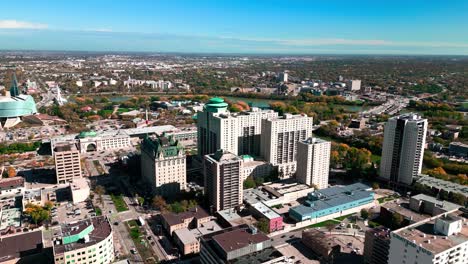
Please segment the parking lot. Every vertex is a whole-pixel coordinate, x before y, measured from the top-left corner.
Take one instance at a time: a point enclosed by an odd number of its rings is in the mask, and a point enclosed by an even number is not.
[[[51,214],[53,222],[57,221],[59,223],[67,223],[84,219],[89,217],[96,216],[92,206],[90,202],[83,202],[75,205],[68,203],[61,205],[52,209],[52,214]]]

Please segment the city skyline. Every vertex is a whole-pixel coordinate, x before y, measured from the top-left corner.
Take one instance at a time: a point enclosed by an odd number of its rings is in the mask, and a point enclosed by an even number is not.
[[[299,1],[289,2],[239,1],[233,2],[197,1],[177,1],[165,2],[143,1],[135,2],[121,1],[117,4],[107,1],[78,3],[55,1],[49,1],[47,5],[27,0],[21,7],[4,2],[5,15],[0,16],[0,50],[49,50],[114,52],[119,51],[212,53],[279,54],[389,54],[468,55],[468,39],[462,30],[468,22],[462,11],[468,9],[468,3],[461,1],[442,2],[436,1],[423,1],[380,3],[365,1],[353,2],[339,1],[315,2]]]

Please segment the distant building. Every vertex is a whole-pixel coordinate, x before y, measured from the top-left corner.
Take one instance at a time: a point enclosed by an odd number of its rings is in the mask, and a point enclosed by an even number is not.
[[[459,157],[468,158],[468,144],[464,144],[460,142],[451,142],[449,145],[449,153],[451,156],[455,156]]]
[[[204,161],[205,191],[208,196],[209,201],[214,211],[223,210],[236,207],[242,204],[243,187],[242,174],[242,159],[235,155],[226,151],[219,150],[215,153],[210,155],[206,155]]]
[[[304,115],[296,115],[286,114],[282,117],[278,117],[265,119],[262,120],[261,151],[261,156],[268,162],[278,168],[279,177],[283,179],[292,177],[296,171],[296,158],[298,146],[298,142],[302,141],[312,136],[313,119]]]
[[[80,151],[82,153],[98,151],[102,151],[116,149],[126,148],[131,146],[130,136],[124,132],[119,131],[113,132],[97,133],[93,131],[85,131],[87,132],[82,132],[78,135],[78,139]]]
[[[260,232],[259,233],[255,227],[250,227],[246,225],[240,225],[242,226],[232,227],[201,237],[201,246],[200,259],[202,264],[213,264],[236,263],[260,263],[258,262],[235,262],[244,256],[254,255],[254,254],[272,246],[272,242],[270,238],[264,234]]]
[[[384,139],[381,164],[380,169],[380,177],[395,183],[402,183],[408,185],[412,184],[413,178],[421,173],[427,129],[427,119],[422,118],[416,114],[407,114],[394,117],[389,119],[385,126],[384,133]]]
[[[305,245],[317,255],[321,261],[321,263],[333,263],[333,260],[339,255],[341,251],[341,247],[335,240],[332,235],[326,234],[325,232],[315,229],[303,230],[302,235],[301,242]]]
[[[468,199],[468,187],[465,185],[463,185],[440,179],[439,179],[425,175],[420,175],[420,177],[416,180],[416,184],[417,183],[430,188],[434,190],[440,191],[444,191],[450,194],[451,193],[456,193],[461,195]]]
[[[444,214],[433,217],[392,232],[390,246],[388,263],[415,263],[422,264],[443,263],[462,264],[467,263],[466,253],[468,250],[468,225],[466,225],[466,219],[457,211],[456,213]]]
[[[201,207],[197,206],[196,207],[188,210],[188,211],[180,213],[171,213],[173,212],[164,213],[161,215],[163,227],[167,230],[170,235],[172,235],[174,231],[185,228],[191,229],[201,227],[201,225],[210,221],[211,219],[210,215],[204,210]]]
[[[361,80],[349,80],[347,84],[347,86],[348,90],[353,91],[359,91],[361,88]]]
[[[62,183],[71,182],[75,179],[82,178],[82,172],[80,154],[79,150],[76,148],[75,144],[65,143],[58,145],[57,144],[54,150],[54,157],[55,163],[56,179],[57,183]]]
[[[296,206],[289,209],[289,213],[290,217],[297,221],[302,221],[319,218],[337,213],[341,214],[352,209],[356,209],[356,210],[367,207],[374,203],[374,194],[369,186],[359,183],[348,185],[343,187],[339,186],[318,190],[308,194],[307,199],[303,205]]]
[[[365,234],[364,253],[364,264],[384,264],[389,263],[388,259],[390,244],[390,229],[382,227],[372,228],[367,230]]]
[[[172,196],[186,189],[186,155],[182,146],[179,142],[170,137],[159,136],[154,139],[147,137],[141,142],[141,159],[142,177],[148,182],[155,193],[164,196]]]
[[[279,83],[280,82],[282,82],[287,83],[288,81],[288,73],[284,71],[285,72],[280,72],[278,76]]]
[[[352,119],[350,124],[349,127],[349,128],[364,129],[365,127],[366,122],[364,118],[360,118],[362,119]]]
[[[331,142],[316,138],[309,138],[298,142],[297,167],[296,178],[298,182],[306,184],[310,186],[315,186],[319,189],[328,188],[330,158]]]
[[[113,234],[112,228],[107,218],[103,216],[100,216],[89,219],[83,220],[77,222],[61,225],[59,230],[54,230],[53,245],[53,255],[56,264],[79,263],[104,263],[102,264],[112,263],[115,257],[114,253]]]

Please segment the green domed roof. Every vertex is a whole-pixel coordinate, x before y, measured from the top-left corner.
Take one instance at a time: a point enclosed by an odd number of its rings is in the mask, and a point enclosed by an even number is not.
[[[84,131],[80,133],[78,137],[80,138],[93,137],[94,137],[98,134],[94,131]]]
[[[211,98],[205,107],[207,111],[212,112],[221,112],[226,110],[228,106],[228,105],[225,101],[224,103],[224,99],[217,97],[213,97],[215,98]]]
[[[223,103],[224,101],[224,99],[217,97],[213,97],[215,98],[211,98],[208,103],[210,104],[215,103],[213,104],[219,103]]]

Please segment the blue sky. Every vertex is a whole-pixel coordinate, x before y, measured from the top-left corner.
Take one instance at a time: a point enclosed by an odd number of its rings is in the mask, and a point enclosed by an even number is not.
[[[441,1],[437,0],[378,0],[368,1],[350,0],[296,1],[292,0],[272,1],[239,0],[235,1],[186,0],[148,1],[141,0],[125,1],[90,0],[70,1],[2,1],[0,17],[0,49],[123,51],[185,52],[268,53],[301,54],[453,54],[468,55],[468,0]]]

